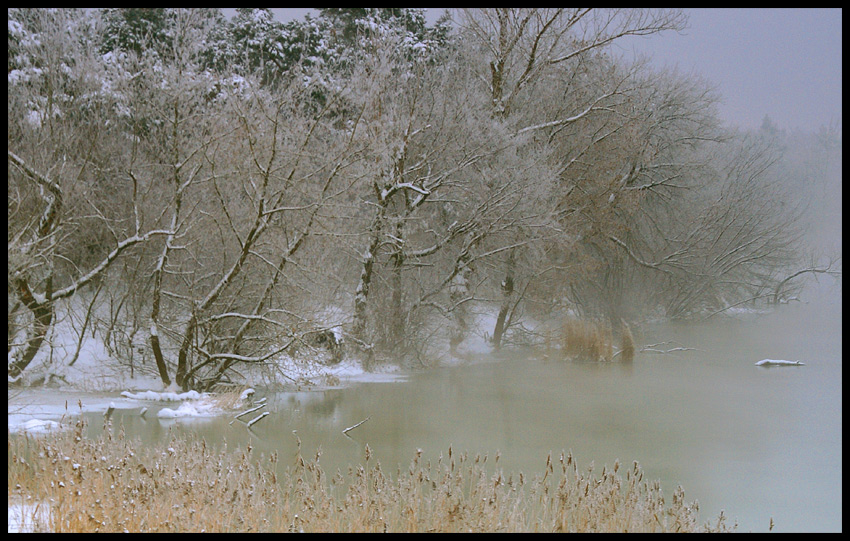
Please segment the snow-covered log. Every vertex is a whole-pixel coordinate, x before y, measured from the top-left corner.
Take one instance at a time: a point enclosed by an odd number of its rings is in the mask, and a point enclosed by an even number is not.
[[[247,426],[250,427],[256,423],[260,420],[269,415],[271,413],[267,411],[262,413],[258,416],[247,423]]]
[[[798,360],[797,361],[781,360],[767,359],[763,359],[763,360],[756,362],[755,365],[760,366],[771,366],[796,365],[794,366],[804,365],[804,363]]]

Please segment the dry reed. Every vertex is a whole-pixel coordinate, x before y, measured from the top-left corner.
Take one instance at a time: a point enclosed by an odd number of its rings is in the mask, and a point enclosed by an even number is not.
[[[50,532],[247,532],[252,531],[367,532],[630,531],[727,531],[723,515],[712,525],[697,525],[698,505],[685,503],[682,488],[677,488],[668,506],[658,482],[646,482],[636,461],[623,477],[618,463],[596,476],[592,467],[581,472],[571,454],[562,454],[554,461],[550,453],[542,473],[529,478],[521,473],[505,475],[499,467],[497,454],[488,466],[488,455],[472,457],[452,450],[432,463],[417,452],[409,465],[389,474],[365,447],[365,462],[328,478],[320,465],[321,451],[306,459],[299,451],[284,475],[277,475],[278,456],[253,457],[251,448],[214,450],[203,441],[184,441],[172,437],[161,445],[142,445],[108,429],[97,439],[85,439],[80,422],[71,430],[36,437],[10,434],[8,446],[9,505],[19,502],[49,506],[48,521],[39,528]]]
[[[563,323],[561,328],[562,352],[564,358],[595,361],[610,361],[614,358],[613,349],[613,334],[611,325],[593,320],[567,318]],[[626,362],[634,361],[635,349],[634,338],[629,326],[622,320],[619,325],[620,331],[621,348],[618,354],[620,360]],[[547,357],[551,344],[548,335],[545,347]]]
[[[632,333],[629,327],[625,322],[621,322],[621,343],[620,360],[624,362],[629,362],[633,361],[635,353],[635,345]]]
[[[252,392],[250,387],[243,385],[228,391],[215,393],[211,398],[212,403],[219,409],[226,410],[238,409],[244,406],[246,392]]]
[[[562,325],[562,354],[567,358],[595,361],[609,361],[613,358],[612,333],[610,325],[590,320],[567,318]]]

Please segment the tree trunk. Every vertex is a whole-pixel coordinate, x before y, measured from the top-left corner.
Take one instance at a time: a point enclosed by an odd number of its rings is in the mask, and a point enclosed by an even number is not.
[[[17,300],[9,311],[8,313],[7,324],[8,339],[7,346],[7,354],[11,352],[14,339],[18,332],[17,321],[17,312],[21,305],[20,300]]]
[[[171,381],[168,375],[168,370],[164,360],[158,335],[158,319],[160,310],[162,277],[162,268],[165,252],[160,259],[160,264],[156,271],[152,301],[152,307],[150,319],[150,331],[149,340],[156,364],[161,380],[166,387],[170,385]],[[167,250],[167,244],[165,250]]]
[[[459,263],[460,267],[450,286],[449,295],[452,305],[452,312],[453,325],[450,331],[450,350],[453,354],[457,352],[457,347],[465,338],[469,327],[465,300],[469,298],[469,277],[470,269],[468,265],[468,256],[463,256]]]
[[[505,323],[513,300],[514,286],[514,271],[515,265],[514,250],[511,250],[508,257],[506,275],[501,285],[503,296],[502,301],[493,332],[492,344],[495,349],[500,349],[502,339],[505,329]]]
[[[370,246],[368,251],[363,258],[363,265],[359,282],[356,290],[354,302],[354,320],[352,333],[356,339],[366,342],[366,314],[367,302],[371,284],[372,274],[375,256],[374,252],[377,248],[378,240],[379,236],[376,234]]]
[[[149,338],[154,357],[161,380],[166,387],[170,385],[171,381],[168,375],[167,369],[161,349],[158,335],[152,332]],[[155,327],[152,327],[152,331],[155,331]]]
[[[189,351],[193,342],[197,326],[197,319],[194,313],[188,321],[184,331],[183,341],[178,352],[178,365],[175,377],[176,383],[185,391],[189,391],[189,380],[192,378],[186,378],[190,373],[191,368],[189,365]]]
[[[391,279],[391,285],[392,289],[391,298],[391,316],[388,339],[391,346],[395,347],[401,344],[404,338],[405,326],[405,316],[403,312],[402,293],[402,268],[405,259],[404,257],[403,246],[399,245],[391,257],[392,272]],[[402,239],[402,227],[400,222],[396,228],[395,234],[398,239]]]
[[[354,319],[352,331],[354,338],[364,343],[368,343],[366,335],[366,316],[367,302],[371,284],[373,268],[379,243],[381,238],[381,231],[383,223],[386,202],[382,202],[382,205],[372,224],[372,230],[373,236],[367,251],[363,256],[363,265],[359,282],[355,293],[354,306]]]
[[[8,367],[8,377],[13,380],[18,378],[33,359],[39,350],[51,325],[54,313],[53,308],[53,302],[50,298],[51,285],[48,285],[48,293],[43,301],[39,302],[32,293],[26,280],[17,278],[16,283],[17,295],[23,304],[32,312],[34,319],[32,329],[28,332],[27,345],[25,351]]]

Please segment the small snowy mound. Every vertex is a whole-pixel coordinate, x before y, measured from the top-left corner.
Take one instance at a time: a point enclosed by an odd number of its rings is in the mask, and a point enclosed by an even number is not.
[[[182,402],[176,409],[166,407],[161,409],[157,414],[157,418],[168,419],[202,417],[210,417],[222,414],[225,409],[234,407],[234,404],[230,404],[206,393],[200,393],[194,390],[182,393],[174,392],[158,392],[150,391],[136,392],[125,391],[120,394],[124,397],[137,400]],[[241,393],[235,405],[240,405],[251,398],[255,392],[251,387]]]
[[[755,363],[756,366],[778,366],[789,365],[800,366],[806,364],[798,360],[796,361],[782,360],[764,359]]]
[[[183,393],[171,392],[166,392],[146,391],[135,393],[128,391],[123,391],[120,395],[129,398],[139,400],[166,401],[198,400],[207,396],[192,390]]]
[[[157,413],[157,417],[162,418],[209,417],[214,416],[222,413],[221,408],[210,402],[206,401],[198,401],[188,402],[182,403],[177,409],[163,408]]]
[[[60,428],[60,424],[57,422],[48,420],[32,419],[19,425],[19,430],[34,433],[43,433]]]

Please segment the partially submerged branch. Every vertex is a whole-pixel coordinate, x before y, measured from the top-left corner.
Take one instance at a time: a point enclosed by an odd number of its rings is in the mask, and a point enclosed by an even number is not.
[[[641,348],[639,352],[644,353],[667,354],[671,353],[689,351],[698,351],[698,349],[694,348],[679,346],[664,350],[665,349],[657,349],[658,346],[664,346],[669,344],[673,344],[675,342],[669,341],[659,343],[646,345]]]
[[[346,435],[350,431],[360,426],[366,422],[370,419],[370,415],[363,420],[357,423],[356,424],[342,430],[342,433]]]
[[[267,411],[261,414],[247,423],[247,427],[250,427],[255,424],[262,419],[271,414]]]

